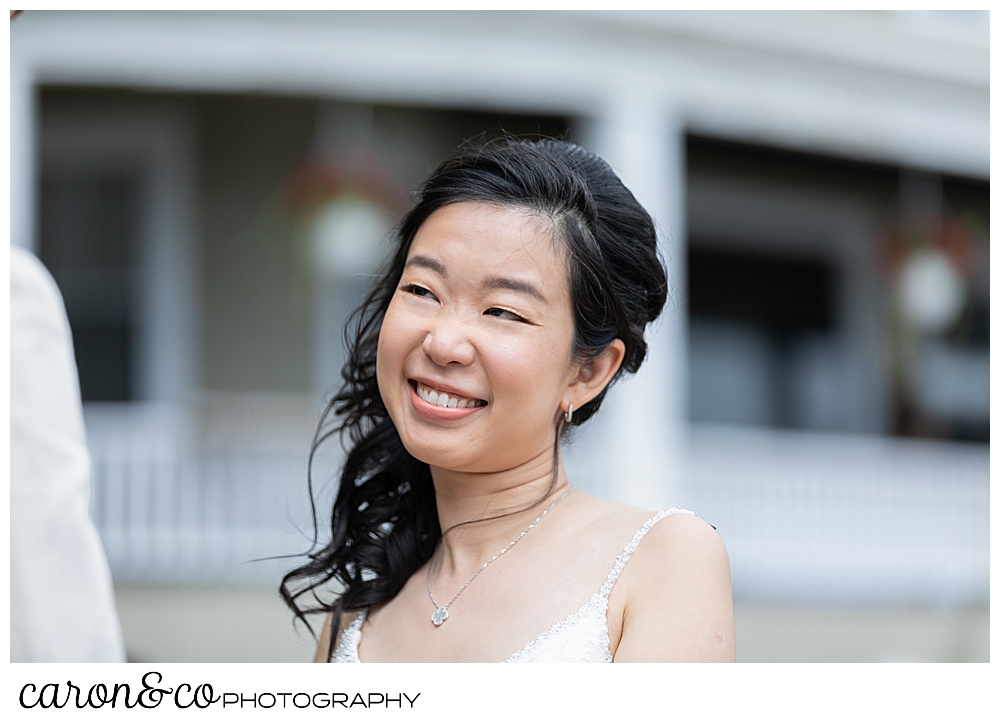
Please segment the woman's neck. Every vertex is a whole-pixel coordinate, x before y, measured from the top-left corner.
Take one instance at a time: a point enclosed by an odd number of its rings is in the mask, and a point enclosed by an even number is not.
[[[553,459],[550,453],[513,469],[494,473],[467,473],[431,467],[435,488],[438,514],[443,536],[436,565],[440,571],[463,574],[469,570],[473,571],[513,540],[551,504],[570,488],[564,468],[560,463],[556,483],[552,485]]]

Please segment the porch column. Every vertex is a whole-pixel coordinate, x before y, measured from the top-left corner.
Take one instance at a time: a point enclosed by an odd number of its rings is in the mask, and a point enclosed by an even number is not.
[[[586,455],[601,455],[593,460],[604,478],[591,485],[594,493],[626,503],[658,510],[677,504],[680,478],[683,470],[682,441],[687,413],[686,236],[684,221],[685,162],[683,123],[675,109],[653,92],[635,88],[611,98],[597,117],[583,126],[580,141],[608,161],[641,204],[650,212],[658,227],[660,252],[668,270],[668,300],[660,318],[647,330],[648,352],[646,360],[636,376],[624,379],[610,394],[602,411],[594,418],[595,429],[587,433]]]

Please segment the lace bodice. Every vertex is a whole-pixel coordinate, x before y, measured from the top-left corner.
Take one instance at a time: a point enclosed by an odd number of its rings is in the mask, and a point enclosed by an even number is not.
[[[601,588],[582,606],[565,618],[555,623],[547,630],[506,659],[504,663],[553,662],[580,662],[611,663],[612,659],[607,618],[608,598],[622,570],[643,537],[654,524],[665,517],[677,513],[695,514],[690,511],[675,507],[658,513],[644,523],[636,532],[619,555]],[[360,663],[358,652],[362,627],[368,612],[362,609],[342,634],[339,644],[331,657],[329,662],[342,663]]]

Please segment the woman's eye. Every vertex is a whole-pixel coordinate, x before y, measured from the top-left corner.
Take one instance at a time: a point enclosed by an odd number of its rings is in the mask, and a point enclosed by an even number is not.
[[[419,297],[432,299],[436,298],[431,291],[421,286],[413,284],[407,284],[400,287],[403,291],[407,292]]]
[[[487,315],[490,315],[498,318],[519,321],[526,321],[523,317],[509,310],[497,307],[493,307],[483,312]]]

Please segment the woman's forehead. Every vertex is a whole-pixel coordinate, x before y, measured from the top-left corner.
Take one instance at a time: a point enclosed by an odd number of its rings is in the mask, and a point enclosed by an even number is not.
[[[537,275],[547,283],[558,283],[554,275],[566,281],[565,254],[552,220],[529,209],[474,202],[460,202],[438,209],[427,218],[416,233],[408,254],[408,265],[417,257],[431,260],[445,276],[455,272],[467,273],[470,269],[482,275],[503,271]]]

